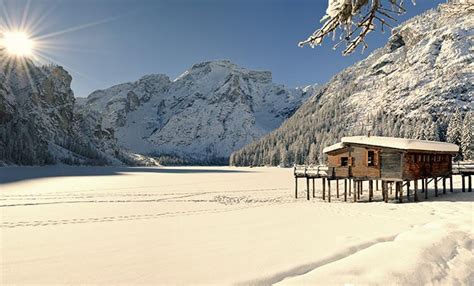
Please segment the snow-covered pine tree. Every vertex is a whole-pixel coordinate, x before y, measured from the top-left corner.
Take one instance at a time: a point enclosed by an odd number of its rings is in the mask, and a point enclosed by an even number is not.
[[[455,144],[459,146],[461,144],[462,122],[462,116],[460,110],[461,109],[457,109],[450,119],[448,126],[447,133],[447,142]],[[460,150],[459,154],[454,157],[454,161],[458,161],[462,159],[461,150]]]
[[[280,164],[282,167],[286,167],[290,166],[289,158],[288,153],[285,147],[281,147],[280,152]]]
[[[461,134],[461,140],[460,138],[462,157],[463,155],[463,160],[467,161],[471,161],[474,160],[474,141],[473,143],[474,137],[473,135],[474,131],[474,113],[470,110],[465,116],[463,123]]]
[[[318,154],[318,149],[315,143],[312,143],[310,146],[309,153],[307,158],[307,162],[310,164],[317,164],[318,162],[319,157]]]
[[[447,134],[447,142],[455,144],[460,145],[461,141],[462,121],[462,116],[460,110],[461,109],[457,109],[451,118],[448,125]]]

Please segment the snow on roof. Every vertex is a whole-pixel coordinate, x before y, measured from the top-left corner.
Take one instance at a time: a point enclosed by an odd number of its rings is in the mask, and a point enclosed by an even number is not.
[[[347,145],[352,144],[358,144],[372,146],[384,147],[405,150],[417,150],[439,152],[446,152],[455,153],[459,151],[459,147],[455,144],[433,141],[399,138],[392,137],[368,136],[353,136],[351,137],[343,137],[340,143],[327,147],[322,151],[325,153],[333,151],[342,148]]]
[[[323,149],[323,153],[326,153],[340,149],[342,149],[344,146],[345,145],[341,142],[334,144]]]

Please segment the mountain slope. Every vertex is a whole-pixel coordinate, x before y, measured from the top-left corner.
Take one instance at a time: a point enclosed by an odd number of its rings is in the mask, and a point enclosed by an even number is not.
[[[473,61],[474,29],[473,4],[442,4],[437,9],[429,11],[406,22],[395,29],[392,36],[384,47],[374,52],[365,59],[337,74],[326,84],[317,90],[301,108],[277,130],[236,152],[231,157],[231,164],[238,165],[290,164],[307,162],[314,163],[323,159],[321,152],[324,146],[337,142],[342,136],[366,134],[370,128],[373,134],[391,136],[439,140],[445,140],[447,126],[452,113],[459,108],[464,113],[472,110],[472,99],[474,91]]]
[[[0,164],[39,165],[59,163],[74,164],[136,164],[139,156],[122,152],[116,143],[113,134],[94,125],[90,118],[75,114],[75,99],[70,86],[72,78],[62,67],[53,65],[38,67],[30,60],[10,57],[0,49]]]
[[[120,146],[138,153],[160,156],[167,155],[180,158],[188,163],[227,163],[227,159],[232,152],[261,137],[276,128],[297,109],[309,95],[300,89],[291,89],[272,83],[271,73],[266,71],[252,71],[238,66],[228,61],[212,61],[193,65],[190,69],[172,82],[166,75],[148,75],[135,82],[117,85],[105,90],[96,91],[89,96],[81,111],[82,114],[95,117],[102,128],[113,131]]]

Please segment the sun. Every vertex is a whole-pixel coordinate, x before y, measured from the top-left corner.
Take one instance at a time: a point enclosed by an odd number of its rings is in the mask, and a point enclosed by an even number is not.
[[[0,41],[1,46],[3,46],[10,55],[20,57],[30,57],[33,55],[34,47],[34,41],[24,32],[14,31],[16,32],[4,32],[2,37]]]

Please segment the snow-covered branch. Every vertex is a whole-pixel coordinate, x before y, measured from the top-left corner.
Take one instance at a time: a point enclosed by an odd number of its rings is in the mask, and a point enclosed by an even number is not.
[[[368,46],[365,42],[365,36],[376,28],[376,23],[379,23],[383,32],[384,26],[392,27],[391,23],[396,21],[396,16],[403,14],[405,11],[403,0],[329,0],[326,14],[320,21],[325,23],[309,37],[305,40],[300,42],[298,46],[303,46],[307,44],[313,47],[320,45],[325,37],[333,32],[333,40],[336,35],[339,27],[342,31],[339,36],[340,40],[333,48],[337,48],[340,44],[345,43],[346,47],[342,54],[346,55],[351,54],[359,45],[363,45],[363,50]]]

